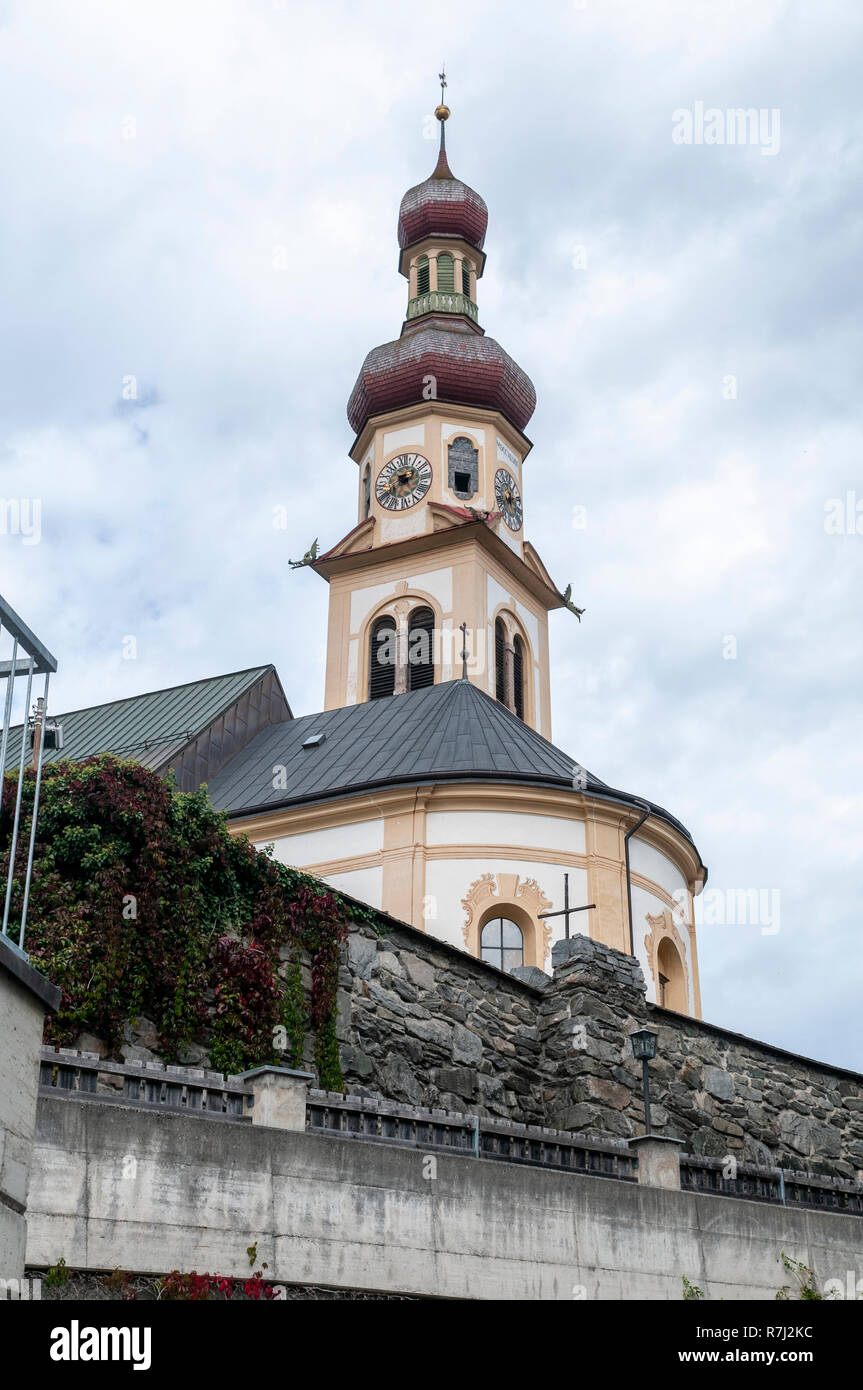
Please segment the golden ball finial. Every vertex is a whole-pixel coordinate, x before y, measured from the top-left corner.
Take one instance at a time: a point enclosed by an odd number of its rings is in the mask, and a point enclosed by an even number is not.
[[[444,122],[450,117],[450,109],[446,104],[441,104],[436,109],[434,114],[439,121]]]

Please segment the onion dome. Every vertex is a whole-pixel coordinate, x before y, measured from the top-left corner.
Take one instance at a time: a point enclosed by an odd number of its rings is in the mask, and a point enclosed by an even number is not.
[[[422,402],[428,377],[436,378],[436,399],[455,404],[473,405],[499,411],[522,433],[535,410],[536,390],[527,375],[493,338],[430,325],[373,349],[366,357],[350,397],[347,412],[350,425],[358,435],[370,417]]]
[[[440,150],[436,167],[428,179],[408,190],[401,202],[398,221],[398,241],[401,251],[432,234],[461,238],[478,250],[482,250],[488,222],[488,209],[482,197],[467,185],[454,177],[448,165],[445,144],[445,124],[450,115],[449,107],[442,102],[434,113],[440,124]],[[447,82],[441,73],[442,95]]]
[[[442,144],[436,168],[428,179],[408,190],[401,202],[398,221],[398,245],[402,250],[428,236],[439,235],[461,238],[478,250],[482,250],[488,223],[488,209],[482,197],[467,185],[454,177],[448,165],[445,148]]]

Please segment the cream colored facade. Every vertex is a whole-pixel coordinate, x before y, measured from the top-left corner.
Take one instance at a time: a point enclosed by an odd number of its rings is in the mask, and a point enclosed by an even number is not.
[[[549,970],[552,940],[564,933],[559,919],[543,920],[538,914],[562,906],[563,873],[569,872],[571,903],[596,903],[596,910],[573,919],[573,928],[629,953],[624,836],[638,818],[631,808],[582,793],[549,788],[464,783],[394,789],[274,812],[233,824],[259,846],[272,843],[277,859],[306,869],[338,888],[478,956],[483,921],[501,915],[515,921],[523,931],[525,964]],[[692,897],[702,888],[703,868],[693,845],[661,819],[651,818],[630,842],[635,954],[644,969],[650,998],[660,1003],[659,960],[673,949],[681,964],[678,973],[670,966],[667,1006],[700,1016],[701,1009]]]

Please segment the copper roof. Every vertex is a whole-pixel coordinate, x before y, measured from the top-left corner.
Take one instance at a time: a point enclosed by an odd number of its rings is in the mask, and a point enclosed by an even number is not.
[[[461,237],[478,250],[482,250],[488,222],[487,206],[480,195],[452,175],[447,162],[445,150],[441,150],[436,168],[429,178],[408,190],[401,202],[398,221],[398,242],[402,249],[434,234]]]
[[[373,349],[365,359],[348,403],[347,414],[352,428],[358,435],[370,417],[421,402],[427,377],[435,377],[437,401],[465,404],[498,410],[522,433],[537,406],[535,390],[527,375],[496,341],[486,336],[429,326]]]

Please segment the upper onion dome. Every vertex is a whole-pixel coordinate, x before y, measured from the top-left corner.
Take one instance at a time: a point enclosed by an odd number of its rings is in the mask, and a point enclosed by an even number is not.
[[[428,179],[408,190],[401,202],[398,221],[398,246],[403,249],[431,235],[443,235],[461,238],[478,250],[482,250],[488,222],[487,205],[479,194],[453,176],[447,161],[445,149],[442,145],[435,170]]]
[[[423,401],[424,382],[431,376],[436,380],[436,398],[448,402],[479,406],[498,410],[522,433],[535,410],[536,396],[532,382],[514,360],[492,338],[430,325],[372,350],[366,357],[350,397],[347,412],[350,425],[358,436],[370,417]]]

